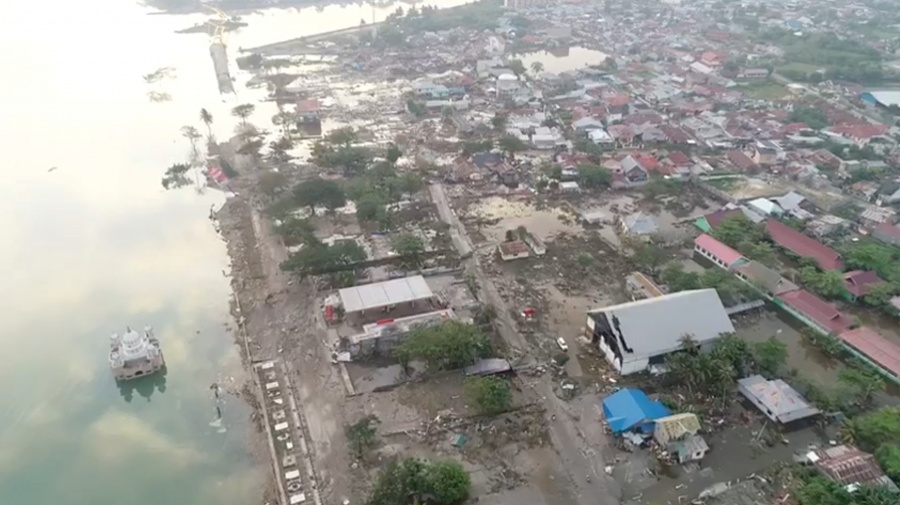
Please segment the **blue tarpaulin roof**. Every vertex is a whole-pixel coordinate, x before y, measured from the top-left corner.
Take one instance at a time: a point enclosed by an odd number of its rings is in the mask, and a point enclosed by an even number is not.
[[[642,390],[624,388],[605,398],[602,403],[604,416],[613,433],[620,433],[659,418],[670,416],[671,412],[661,402],[650,400]]]

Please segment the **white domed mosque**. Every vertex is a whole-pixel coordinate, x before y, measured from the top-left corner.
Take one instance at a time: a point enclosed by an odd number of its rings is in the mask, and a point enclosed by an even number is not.
[[[113,334],[110,339],[109,363],[116,380],[128,380],[153,374],[163,369],[165,364],[159,341],[154,335],[151,327],[146,326],[142,335],[128,327],[123,335]]]

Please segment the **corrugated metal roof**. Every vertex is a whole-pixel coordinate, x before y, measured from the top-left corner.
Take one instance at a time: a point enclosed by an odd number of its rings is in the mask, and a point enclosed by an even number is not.
[[[845,331],[839,334],[839,338],[846,343],[856,349],[886,370],[892,373],[896,376],[900,377],[900,347],[884,338],[873,329],[868,327],[863,326],[852,330]]]
[[[624,388],[605,398],[602,403],[603,412],[607,423],[613,432],[618,433],[629,430],[646,422],[665,417],[670,416],[671,412],[660,402],[650,400],[642,390]]]
[[[715,289],[702,289],[685,291],[608,307],[590,312],[605,314],[611,323],[617,318],[621,333],[628,345],[635,352],[625,355],[626,360],[631,356],[651,356],[671,352],[681,348],[680,338],[687,333],[698,343],[708,342],[719,338],[722,333],[734,333],[734,327]]]
[[[823,270],[843,270],[843,262],[838,252],[812,238],[774,219],[768,219],[765,225],[766,231],[775,243],[799,256],[813,258]]]
[[[339,295],[346,312],[356,312],[430,298],[434,295],[422,275],[414,276],[377,283],[356,286],[339,290]]]
[[[823,327],[836,334],[846,330],[851,326],[853,322],[851,318],[839,310],[833,305],[827,302],[807,291],[801,289],[795,291],[787,292],[777,297],[795,310],[805,315],[816,322]]]
[[[818,414],[819,410],[810,404],[795,390],[781,379],[769,381],[759,375],[755,375],[738,380],[739,390],[765,412],[768,417],[782,423],[786,423],[812,416]]]
[[[730,266],[743,258],[743,255],[739,252],[709,235],[702,234],[694,240],[695,245],[704,249],[727,265]]]

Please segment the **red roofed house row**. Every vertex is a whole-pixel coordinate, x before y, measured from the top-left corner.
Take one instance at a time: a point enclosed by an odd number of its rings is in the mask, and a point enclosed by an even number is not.
[[[694,241],[694,252],[710,261],[722,269],[729,270],[749,261],[739,252],[711,236],[704,233],[697,237]]]
[[[840,253],[810,237],[774,219],[767,219],[765,226],[766,232],[776,244],[798,256],[811,258],[824,270],[843,270],[844,265]]]
[[[855,329],[844,331],[838,335],[839,340],[845,344],[849,350],[860,358],[873,364],[887,376],[896,382],[900,383],[900,347],[886,339],[871,328],[863,326]]]
[[[852,324],[852,319],[840,311],[833,305],[804,290],[797,290],[781,294],[777,298],[778,304],[807,324],[825,334],[839,334],[849,329]]]

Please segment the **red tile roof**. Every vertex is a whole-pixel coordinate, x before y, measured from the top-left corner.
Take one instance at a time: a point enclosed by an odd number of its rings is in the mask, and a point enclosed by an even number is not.
[[[695,247],[700,247],[704,249],[712,255],[720,260],[726,265],[730,266],[739,260],[743,258],[742,254],[707,234],[702,234],[694,240]]]
[[[852,319],[848,316],[840,311],[833,305],[804,290],[796,290],[779,295],[778,298],[795,310],[805,315],[809,318],[828,330],[833,333],[838,334],[848,329],[852,324]]]
[[[874,330],[868,327],[863,326],[855,329],[842,332],[837,336],[843,341],[863,354],[869,357],[873,361],[896,376],[900,376],[900,347],[884,338]]]
[[[765,226],[766,231],[773,241],[781,247],[799,256],[812,258],[824,270],[843,270],[843,263],[840,253],[810,237],[774,219],[767,219]]]
[[[647,171],[651,171],[655,169],[659,166],[659,162],[654,155],[647,153],[636,153],[632,155],[632,156],[638,164]]]
[[[297,113],[312,112],[316,112],[320,110],[320,102],[316,99],[299,99],[295,109]]]
[[[711,229],[716,228],[721,222],[730,217],[744,214],[740,209],[721,209],[704,216]]]
[[[895,238],[900,238],[900,228],[888,222],[883,222],[876,226],[875,230]]]
[[[672,164],[676,166],[686,166],[691,165],[691,160],[687,155],[679,151],[675,151],[670,153],[668,157],[668,161]]]
[[[881,125],[863,124],[859,124],[855,125],[839,125],[831,128],[831,131],[842,135],[848,137],[861,140],[868,139],[872,137],[885,134],[889,129],[885,126]]]
[[[858,270],[847,272],[843,275],[845,288],[856,297],[861,297],[868,293],[871,287],[884,281],[875,272]]]
[[[681,129],[677,127],[669,125],[661,125],[659,128],[670,142],[678,144],[679,143],[686,143],[690,140],[690,136],[685,132]]]
[[[752,170],[756,168],[756,163],[741,151],[735,151],[730,151],[727,156],[729,161],[736,167],[740,169],[745,171]]]

